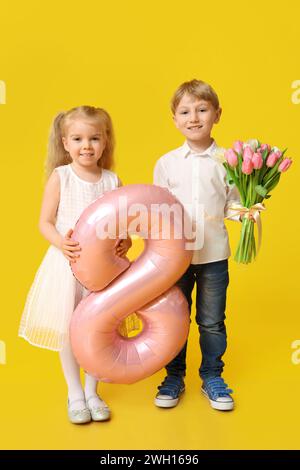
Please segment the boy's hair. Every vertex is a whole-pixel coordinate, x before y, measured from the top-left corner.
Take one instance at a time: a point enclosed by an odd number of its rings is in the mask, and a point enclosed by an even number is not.
[[[175,92],[171,100],[171,109],[174,116],[177,108],[180,101],[185,94],[189,94],[200,99],[211,102],[213,106],[214,106],[216,110],[220,108],[218,96],[212,87],[207,83],[200,80],[193,79],[193,80],[182,83]]]
[[[66,165],[72,162],[72,160],[68,152],[65,150],[62,139],[66,134],[68,126],[72,120],[78,119],[83,119],[97,122],[100,126],[106,138],[106,144],[102,156],[98,162],[99,166],[106,169],[111,169],[113,165],[113,154],[115,142],[113,128],[111,119],[109,115],[104,109],[91,106],[81,106],[72,108],[68,111],[59,113],[55,118],[51,127],[48,145],[48,154],[46,162],[46,176],[49,177],[53,170],[60,165]]]

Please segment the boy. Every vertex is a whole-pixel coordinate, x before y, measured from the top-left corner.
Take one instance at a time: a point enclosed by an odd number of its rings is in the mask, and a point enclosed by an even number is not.
[[[181,202],[186,207],[193,207],[193,214],[197,205],[204,204],[204,240],[203,247],[194,251],[191,264],[177,284],[182,289],[191,310],[192,300],[191,295],[195,282],[197,287],[196,312],[196,320],[199,328],[202,359],[199,375],[203,381],[202,390],[213,408],[219,410],[233,410],[234,402],[231,393],[221,376],[224,364],[222,357],[225,352],[227,343],[226,339],[225,316],[226,292],[229,280],[228,271],[228,259],[230,251],[224,218],[230,215],[230,205],[240,203],[237,189],[228,185],[226,178],[226,170],[217,158],[218,147],[211,135],[212,127],[218,123],[222,112],[217,95],[211,86],[200,80],[193,80],[183,83],[176,91],[171,102],[174,123],[187,140],[181,147],[166,154],[159,159],[154,170],[154,184],[168,188]],[[159,387],[159,391],[155,399],[155,404],[159,407],[167,408],[176,406],[185,388],[184,381],[186,366],[186,344],[179,354],[166,366],[167,376]],[[239,215],[230,217],[238,220]]]

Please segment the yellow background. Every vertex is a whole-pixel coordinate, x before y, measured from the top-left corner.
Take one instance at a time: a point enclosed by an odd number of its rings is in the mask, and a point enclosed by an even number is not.
[[[300,77],[299,54],[299,2],[248,1],[207,2],[175,0],[144,2],[134,0],[122,1],[17,1],[1,3],[0,52],[0,79],[6,83],[6,104],[0,106],[1,172],[1,302],[0,339],[6,343],[6,365],[0,364],[1,435],[0,447],[4,449],[144,449],[230,449],[277,448],[294,449],[299,447],[299,408],[300,366],[292,363],[292,342],[300,338],[298,217],[299,171],[298,159],[300,155],[299,130],[300,106],[292,102],[292,83]],[[228,295],[227,322],[229,346],[225,358],[226,366],[224,376],[235,392],[236,408],[231,414],[213,411],[201,393],[197,371],[200,359],[196,327],[193,323],[189,344],[186,394],[175,410],[156,409],[153,404],[156,387],[164,376],[163,371],[132,386],[101,384],[100,391],[113,410],[112,422],[75,427],[68,422],[66,412],[66,390],[57,353],[32,347],[16,335],[26,295],[47,246],[37,227],[43,184],[43,167],[50,121],[57,112],[83,103],[105,107],[112,116],[117,138],[116,171],[125,183],[151,183],[154,164],[158,157],[182,143],[182,138],[173,125],[169,109],[169,99],[180,82],[198,77],[209,82],[218,91],[224,114],[213,134],[220,146],[228,146],[236,139],[258,138],[281,148],[288,147],[288,155],[294,158],[294,164],[274,192],[263,215],[263,245],[258,260],[250,266],[240,266],[230,261],[231,282]],[[238,240],[240,225],[230,222],[229,227],[232,249]]]

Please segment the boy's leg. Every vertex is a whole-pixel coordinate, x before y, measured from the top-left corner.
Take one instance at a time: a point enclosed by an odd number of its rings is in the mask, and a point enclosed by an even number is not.
[[[189,307],[189,311],[191,314],[192,298],[192,292],[195,282],[195,278],[192,265],[190,265],[186,272],[183,275],[177,282],[176,284],[181,290],[185,296],[187,300]],[[168,375],[179,375],[184,378],[186,370],[186,360],[187,340],[185,345],[175,358],[171,362],[167,364],[166,368]]]
[[[203,380],[213,377],[221,376],[224,364],[222,357],[225,352],[227,344],[227,339],[225,323],[226,292],[229,281],[228,268],[228,260],[221,261],[198,265],[196,273],[197,292],[196,309],[197,307],[196,320],[199,328],[200,336],[200,344],[202,355],[202,362],[199,371],[199,375]]]
[[[183,379],[185,375],[186,365],[186,354],[187,342],[177,356],[166,366],[167,374],[162,384],[158,388],[159,391],[155,398],[155,405],[159,407],[168,408],[175,407],[178,403],[181,395],[184,391],[185,388]],[[189,305],[189,309],[191,312],[191,306],[192,302],[191,295],[195,280],[191,265],[185,273],[177,283],[177,286],[179,286],[187,299]]]
[[[218,410],[225,411],[232,410],[234,406],[234,402],[231,396],[232,390],[228,389],[226,384],[221,376],[224,365],[222,358],[227,346],[225,322],[226,292],[229,281],[228,268],[228,260],[198,265],[196,274],[197,290],[197,310],[196,319],[199,327],[200,337],[200,345],[202,353],[202,361],[199,373],[203,380],[202,391],[208,399],[212,407]]]

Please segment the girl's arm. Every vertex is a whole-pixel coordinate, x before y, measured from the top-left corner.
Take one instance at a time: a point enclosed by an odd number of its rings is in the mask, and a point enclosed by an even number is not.
[[[55,170],[54,170],[46,184],[44,192],[40,216],[39,223],[39,229],[43,236],[53,245],[62,251],[65,257],[70,261],[75,261],[75,258],[79,255],[75,252],[80,250],[79,243],[70,239],[72,232],[71,228],[64,237],[58,232],[55,226],[56,216],[60,198],[60,183],[59,176]]]
[[[122,239],[117,242],[116,249],[116,254],[121,257],[124,257],[132,245],[132,241],[129,235],[128,235],[127,239]],[[123,186],[122,182],[118,176],[118,187],[119,187]]]

